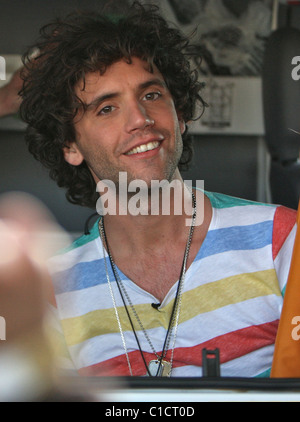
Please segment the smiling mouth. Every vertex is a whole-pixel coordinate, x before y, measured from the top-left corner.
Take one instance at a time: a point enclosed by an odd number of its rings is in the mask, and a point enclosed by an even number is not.
[[[126,155],[130,155],[137,154],[145,152],[150,151],[156,148],[160,145],[160,142],[158,141],[153,141],[146,143],[133,148],[124,154]]]

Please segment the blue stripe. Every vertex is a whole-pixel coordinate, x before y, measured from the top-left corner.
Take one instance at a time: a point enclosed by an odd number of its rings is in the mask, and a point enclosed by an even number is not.
[[[57,274],[52,275],[55,292],[55,294],[59,294],[72,291],[85,289],[91,287],[107,283],[106,274],[104,263],[104,259],[100,259],[89,262],[81,262],[75,265],[70,269],[63,271],[55,273]],[[114,281],[114,277],[108,260],[107,265],[110,279]]]
[[[205,257],[233,250],[252,250],[262,248],[272,243],[272,237],[273,221],[268,221],[247,226],[237,226],[213,230],[209,231],[195,260]],[[103,258],[89,262],[80,262],[70,269],[54,274],[53,279],[56,294],[79,290],[107,283],[105,268]],[[114,281],[114,277],[108,259],[107,263],[110,279]],[[119,276],[123,279],[127,278],[119,270]]]
[[[218,229],[209,231],[197,256],[198,259],[216,254],[233,250],[252,250],[262,248],[272,243],[273,221],[267,221],[246,226],[235,226],[227,228]]]

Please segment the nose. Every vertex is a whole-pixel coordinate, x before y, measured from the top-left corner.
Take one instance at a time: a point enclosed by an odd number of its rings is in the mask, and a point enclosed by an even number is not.
[[[149,126],[153,126],[154,125],[154,121],[149,115],[145,107],[137,101],[135,101],[130,104],[131,105],[127,105],[125,128],[127,132],[132,132],[138,130],[142,130]]]

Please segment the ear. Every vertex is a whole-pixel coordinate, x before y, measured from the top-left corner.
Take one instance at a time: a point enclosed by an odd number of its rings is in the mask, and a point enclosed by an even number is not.
[[[177,117],[179,124],[179,126],[180,130],[182,136],[186,130],[186,125],[185,121],[182,116],[182,113],[177,110],[176,111]]]
[[[63,148],[64,159],[70,164],[76,166],[80,165],[84,160],[84,158],[77,145],[76,142],[69,142],[68,145]]]
[[[184,120],[179,118],[179,125],[181,134],[183,135],[186,130],[186,124]]]

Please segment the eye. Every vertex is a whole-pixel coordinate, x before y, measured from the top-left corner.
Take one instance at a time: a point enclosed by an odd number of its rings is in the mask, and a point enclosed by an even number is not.
[[[143,99],[147,100],[148,101],[154,101],[158,99],[162,95],[161,92],[157,91],[158,92],[150,92],[145,95]]]
[[[112,112],[115,108],[116,107],[108,105],[104,107],[96,114],[99,115],[106,115]]]

